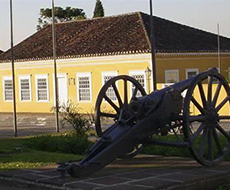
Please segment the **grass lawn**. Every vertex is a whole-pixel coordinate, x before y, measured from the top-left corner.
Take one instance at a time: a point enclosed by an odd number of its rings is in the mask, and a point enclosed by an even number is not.
[[[78,155],[61,153],[56,153],[41,151],[34,150],[27,147],[23,144],[31,138],[32,137],[24,137],[22,138],[21,138],[0,139],[0,170],[9,170],[14,169],[31,168],[38,167],[56,163],[59,162],[71,160],[79,160],[83,158],[83,156],[82,155]]]

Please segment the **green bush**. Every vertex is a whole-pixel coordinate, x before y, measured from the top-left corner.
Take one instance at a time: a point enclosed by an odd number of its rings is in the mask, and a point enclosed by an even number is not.
[[[94,125],[94,119],[93,114],[84,114],[80,113],[80,108],[76,104],[71,101],[68,101],[67,104],[63,104],[59,106],[59,113],[61,117],[60,123],[62,127],[65,127],[65,125],[69,125],[73,127],[76,132],[76,135],[79,136],[86,136],[87,131],[91,128],[90,127]],[[53,111],[57,108],[53,107],[52,110]]]
[[[25,142],[25,145],[29,148],[42,151],[55,152],[68,153],[75,154],[84,155],[88,149],[92,146],[92,143],[88,142],[87,137],[88,136],[84,136],[80,137],[74,133],[73,134],[61,135],[46,135],[38,136],[28,139],[29,140]]]

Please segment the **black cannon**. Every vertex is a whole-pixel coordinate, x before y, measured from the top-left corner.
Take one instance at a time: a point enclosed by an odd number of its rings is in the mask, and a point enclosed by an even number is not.
[[[97,134],[100,138],[89,151],[85,158],[79,163],[74,162],[72,163],[59,165],[58,170],[63,172],[67,170],[72,177],[84,177],[98,171],[110,163],[118,158],[131,158],[140,152],[143,146],[151,144],[167,146],[188,147],[195,159],[201,164],[207,166],[213,166],[219,164],[230,151],[230,138],[228,130],[230,118],[230,111],[229,107],[230,99],[230,89],[228,83],[218,72],[215,67],[194,77],[167,87],[161,90],[158,90],[146,95],[145,91],[141,85],[133,78],[125,75],[115,77],[109,80],[105,83],[100,92],[96,104],[95,125]],[[170,141],[159,140],[158,135],[166,135],[170,132],[176,136],[176,140]],[[181,93],[186,93],[184,98]],[[118,89],[122,89],[120,93]]]

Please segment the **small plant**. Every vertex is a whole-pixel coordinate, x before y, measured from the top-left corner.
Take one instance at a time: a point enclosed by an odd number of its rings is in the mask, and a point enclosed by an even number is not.
[[[80,108],[75,104],[71,101],[69,101],[65,104],[60,105],[59,109],[59,113],[61,117],[60,123],[62,127],[65,127],[65,125],[69,125],[73,127],[75,131],[77,136],[86,136],[87,131],[91,128],[90,127],[94,125],[94,116],[93,118],[92,114],[84,114],[80,113]],[[53,109],[55,109],[54,107]]]

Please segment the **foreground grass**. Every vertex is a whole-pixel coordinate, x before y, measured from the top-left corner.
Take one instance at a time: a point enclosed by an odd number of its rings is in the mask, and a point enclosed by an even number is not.
[[[83,158],[83,156],[81,155],[68,154],[60,153],[54,153],[34,150],[26,147],[24,144],[30,139],[30,137],[27,137],[23,138],[16,138],[4,139],[0,139],[0,170],[22,169],[27,168],[32,168],[39,167],[47,165],[54,164],[58,162],[62,162],[70,160],[79,160]]]

